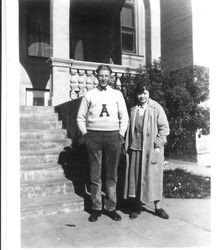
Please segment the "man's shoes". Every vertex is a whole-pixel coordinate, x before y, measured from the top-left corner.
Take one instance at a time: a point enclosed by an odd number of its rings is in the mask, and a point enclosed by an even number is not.
[[[116,221],[120,221],[121,220],[121,216],[114,210],[112,211],[106,211],[107,216],[108,216],[112,219]]]
[[[159,209],[155,209],[155,214],[160,217],[164,219],[169,219],[169,215],[161,208]]]
[[[88,219],[90,222],[94,222],[98,220],[98,217],[102,216],[101,215],[101,211],[99,210],[93,210],[91,214]]]

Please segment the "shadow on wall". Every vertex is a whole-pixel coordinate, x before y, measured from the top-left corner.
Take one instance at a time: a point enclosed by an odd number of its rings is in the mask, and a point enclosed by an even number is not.
[[[63,128],[67,130],[67,133],[68,137],[72,139],[72,146],[77,145],[79,140],[80,132],[77,125],[76,119],[77,115],[80,105],[82,98],[83,97],[76,99],[59,105],[55,107],[55,112],[59,114],[58,115],[59,120],[62,120],[63,126]]]
[[[67,130],[68,137],[72,139],[72,143],[69,147],[65,147],[59,154],[58,163],[62,166],[66,178],[72,181],[76,194],[84,198],[85,205],[85,211],[89,211],[89,203],[90,197],[86,190],[89,190],[89,167],[87,155],[85,145],[79,145],[80,132],[77,125],[76,119],[82,97],[74,100],[61,104],[55,107],[55,110],[58,114],[59,120],[62,120],[63,128]]]

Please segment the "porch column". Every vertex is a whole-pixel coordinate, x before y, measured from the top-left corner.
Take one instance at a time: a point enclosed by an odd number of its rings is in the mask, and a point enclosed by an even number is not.
[[[150,32],[151,39],[151,48],[152,62],[154,59],[158,59],[161,55],[161,35],[160,10],[160,0],[149,0],[150,4],[150,8],[151,26],[151,34]]]
[[[50,0],[50,41],[52,49],[51,78],[51,104],[54,106],[65,102],[70,100],[69,94],[70,88],[70,70],[69,53],[69,27],[70,19],[69,15],[70,9],[70,0]],[[56,58],[55,63],[53,58]]]
[[[147,64],[151,63],[152,59],[151,48],[151,21],[150,8],[150,4],[149,0],[144,0],[145,14],[145,43],[146,59],[146,64]]]

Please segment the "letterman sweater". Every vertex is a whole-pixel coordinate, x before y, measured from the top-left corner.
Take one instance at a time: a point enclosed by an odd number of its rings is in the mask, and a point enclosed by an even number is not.
[[[106,90],[100,90],[96,88],[86,93],[81,102],[77,117],[77,123],[80,130],[83,135],[89,130],[104,131],[115,131],[119,130],[120,135],[124,136],[128,125],[128,114],[125,102],[122,93],[118,90],[112,89],[111,87],[107,86]]]

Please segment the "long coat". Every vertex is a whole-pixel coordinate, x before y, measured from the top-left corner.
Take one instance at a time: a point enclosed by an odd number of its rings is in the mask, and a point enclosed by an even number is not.
[[[169,133],[169,126],[167,118],[165,113],[162,107],[155,101],[150,98],[145,112],[144,117],[142,136],[143,140],[142,147],[141,172],[141,187],[140,200],[145,203],[154,201],[162,199],[163,189],[163,171],[164,149],[164,145],[166,142],[166,138]],[[129,172],[129,158],[131,138],[133,138],[135,125],[136,113],[138,109],[138,106],[136,106],[131,109],[130,117],[130,121],[125,140],[126,158],[126,171],[125,175],[124,198],[126,199],[128,198]],[[155,144],[160,148],[159,152],[155,151],[154,148]]]

